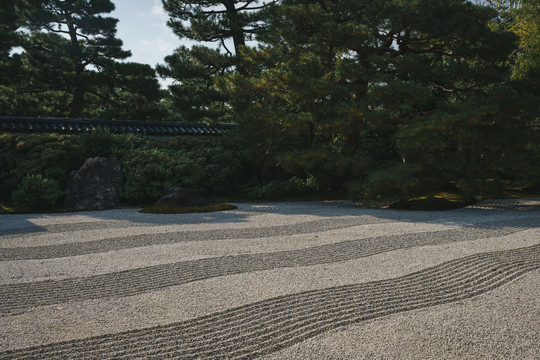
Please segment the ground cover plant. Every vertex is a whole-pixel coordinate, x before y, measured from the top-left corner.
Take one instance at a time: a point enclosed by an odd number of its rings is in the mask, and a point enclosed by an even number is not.
[[[197,213],[211,212],[233,210],[238,208],[237,206],[228,204],[220,203],[211,203],[205,206],[195,207],[180,207],[163,204],[148,206],[143,208],[138,211],[144,213],[163,214],[174,214]]]

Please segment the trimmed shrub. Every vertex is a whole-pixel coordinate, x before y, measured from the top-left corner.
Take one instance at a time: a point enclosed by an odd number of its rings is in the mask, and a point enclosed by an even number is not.
[[[59,182],[55,180],[45,178],[41,175],[30,175],[24,177],[15,191],[13,191],[12,198],[17,205],[46,210],[54,207],[59,197],[62,196],[63,192],[59,190]]]
[[[353,199],[367,199],[381,201],[396,201],[400,199],[405,199],[415,195],[420,194],[425,191],[424,186],[420,179],[424,169],[421,165],[404,163],[391,166],[372,172],[365,182],[352,182],[349,187],[349,197]]]
[[[246,183],[253,177],[254,168],[252,162],[248,161],[245,151],[237,149],[232,142],[227,137],[215,138],[187,137],[176,137],[166,141],[156,143],[160,150],[167,151],[169,154],[190,159],[197,165],[196,171],[193,175],[199,188],[210,193],[237,192],[245,188]]]
[[[87,157],[110,157],[117,141],[118,137],[110,132],[106,129],[98,129],[90,133],[77,136],[80,144],[84,146]]]
[[[266,199],[275,200],[287,198],[296,198],[316,193],[320,190],[320,186],[315,178],[309,177],[305,180],[295,177],[294,177],[284,181],[271,181],[251,189],[247,193],[248,197],[256,199]]]
[[[164,195],[167,190],[172,187],[186,187],[199,189],[201,184],[196,183],[197,165],[190,159],[181,155],[157,149],[152,150],[148,149],[141,149],[128,152],[121,161],[125,180],[124,198],[129,201],[144,201],[155,200]]]
[[[39,174],[48,179],[55,180],[63,186],[69,174],[70,170],[78,168],[82,164],[85,154],[84,147],[77,143],[73,136],[54,134],[36,134],[25,136],[4,134],[0,138],[0,198],[8,199],[12,192],[25,176]]]
[[[85,158],[100,156],[98,157],[113,157],[120,158],[133,149],[144,147],[149,142],[140,135],[130,134],[114,134],[106,129],[99,129],[86,134],[76,135],[76,141],[84,147]]]

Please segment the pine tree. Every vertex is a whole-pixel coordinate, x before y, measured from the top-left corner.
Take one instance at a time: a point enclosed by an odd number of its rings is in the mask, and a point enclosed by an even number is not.
[[[234,0],[202,0],[197,1],[185,0],[163,0],[164,7],[170,16],[169,25],[179,37],[202,42],[219,42],[229,55],[233,55],[232,51],[227,47],[226,40],[232,39],[234,47],[234,54],[240,58],[242,49],[246,44],[246,40],[256,40],[256,35],[266,27],[264,10],[277,2],[277,0],[246,0],[242,1]]]
[[[175,79],[175,84],[170,87],[172,103],[176,113],[185,121],[223,122],[230,121],[233,116],[229,104],[231,100],[229,93],[216,87],[216,80],[235,71],[247,75],[248,67],[244,60],[244,54],[247,50],[246,43],[251,40],[255,40],[259,34],[267,29],[266,16],[268,10],[279,1],[275,0],[249,0],[245,1],[227,0],[192,1],[178,0],[164,0],[163,4],[170,17],[168,24],[180,38],[195,41],[198,45],[188,48],[183,46],[164,59],[166,63],[158,68],[160,75]],[[208,47],[207,43],[217,43],[219,50]]]
[[[27,26],[32,33],[24,47],[29,55],[29,62],[41,62],[40,78],[45,78],[44,71],[53,70],[56,78],[64,81],[65,92],[70,94],[69,117],[80,117],[83,110],[85,95],[92,86],[93,75],[98,71],[103,72],[113,65],[115,61],[125,59],[130,56],[130,52],[121,49],[122,41],[115,36],[117,19],[101,16],[114,10],[114,4],[108,0],[85,0],[71,1],[49,0],[43,2],[43,6],[30,16]],[[53,79],[46,79],[46,83],[54,88]]]
[[[22,45],[22,36],[17,31],[24,25],[27,14],[40,6],[40,1],[34,0],[15,0],[0,3],[0,72],[1,76],[0,89],[0,112],[4,114],[8,114],[12,103],[14,95],[13,88],[18,83],[18,75],[21,70],[21,58],[18,52],[12,52]]]
[[[506,31],[512,31],[520,37],[519,46],[511,57],[514,78],[523,78],[529,72],[534,72],[540,70],[540,1],[536,0],[476,0],[476,3],[492,7],[498,11],[499,16],[493,24],[500,29]]]
[[[515,99],[512,88],[508,85],[509,75],[506,59],[515,48],[516,38],[512,33],[490,29],[490,25],[498,15],[495,11],[462,0],[432,1],[345,0],[327,1],[287,0],[276,12],[270,23],[272,31],[260,39],[267,44],[251,55],[252,62],[265,64],[270,68],[249,79],[235,77],[226,85],[240,103],[242,126],[248,128],[252,146],[258,145],[261,154],[270,154],[278,167],[292,175],[317,171],[323,175],[330,169],[343,182],[358,179],[359,186],[349,186],[357,196],[377,194],[376,186],[381,184],[400,196],[412,195],[415,191],[435,189],[453,182],[471,190],[475,182],[484,184],[512,173],[512,163],[522,147],[514,141],[523,132],[525,121],[518,116],[508,117],[516,108],[504,99]],[[506,149],[506,156],[496,159],[502,148]],[[343,167],[338,152],[343,155],[348,165]],[[251,104],[246,110],[241,110],[246,102]],[[498,144],[492,152],[489,144]]]
[[[104,116],[149,118],[148,109],[156,108],[163,95],[153,69],[147,65],[120,62],[130,56],[130,52],[122,49],[122,41],[116,37],[116,25],[119,20],[104,16],[115,8],[110,0],[83,0],[71,1],[48,0],[38,2],[36,6],[27,9],[22,17],[23,21],[19,26],[23,31],[10,33],[17,35],[24,51],[17,58],[20,65],[14,83],[4,90],[0,96],[6,105],[6,112],[16,115],[41,116],[82,117]]]
[[[157,71],[163,76],[178,80],[169,89],[172,99],[171,111],[180,121],[197,122],[229,122],[232,116],[230,107],[227,103],[229,98],[225,92],[219,90],[215,85],[216,79],[230,73],[234,66],[234,59],[229,56],[225,56],[220,51],[202,46],[194,46],[190,48],[183,46],[165,58],[166,64],[158,66]]]

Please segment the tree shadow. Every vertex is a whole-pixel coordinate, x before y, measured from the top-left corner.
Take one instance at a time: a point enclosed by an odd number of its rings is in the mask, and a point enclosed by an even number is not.
[[[102,228],[106,226],[119,227],[136,226],[176,225],[248,223],[253,217],[268,215],[276,215],[276,219],[291,216],[300,216],[311,222],[321,219],[346,218],[364,218],[366,224],[370,223],[369,218],[375,223],[394,222],[414,222],[447,225],[486,227],[496,227],[499,221],[501,226],[511,223],[511,219],[531,218],[527,227],[540,227],[540,221],[540,198],[535,199],[517,199],[486,201],[465,208],[442,211],[420,211],[389,209],[367,208],[349,201],[341,200],[336,201],[245,203],[237,203],[238,209],[218,212],[181,214],[157,214],[139,213],[137,209],[118,209],[98,211],[46,214],[18,214],[0,215],[0,236],[37,233],[57,230],[71,226],[83,225],[87,228]],[[268,219],[268,225],[272,225],[272,219]]]

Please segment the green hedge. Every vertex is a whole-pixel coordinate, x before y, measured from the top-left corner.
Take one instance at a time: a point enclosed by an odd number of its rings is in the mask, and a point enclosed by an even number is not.
[[[63,187],[70,171],[81,166],[87,153],[84,148],[75,137],[66,135],[50,134],[45,135],[39,134],[20,136],[8,134],[2,134],[0,138],[0,199],[10,199],[13,192],[25,177],[32,175],[40,175],[45,178],[57,181]]]
[[[190,187],[208,194],[237,193],[242,192],[251,176],[246,170],[245,162],[240,159],[243,153],[222,138],[198,138],[180,137],[167,140],[148,140],[142,137],[128,134],[112,134],[106,131],[97,131],[90,134],[76,135],[43,134],[23,135],[3,134],[0,138],[0,201],[12,199],[19,205],[29,205],[22,193],[22,189],[31,194],[33,185],[38,189],[36,180],[53,181],[60,190],[64,188],[70,172],[78,169],[88,157],[102,156],[116,158],[121,163],[126,182],[123,199],[132,202],[147,202],[155,200],[164,194],[168,188],[175,186]],[[32,204],[33,207],[50,207],[50,201],[43,199],[43,204]],[[25,180],[25,186],[21,188],[23,179],[30,177],[35,181]],[[16,190],[18,195],[13,195]]]
[[[59,183],[58,181],[45,178],[41,175],[29,175],[24,177],[17,187],[13,192],[12,197],[13,201],[17,204],[27,207],[46,210],[53,208],[60,197],[63,193],[59,188]]]
[[[498,193],[509,187],[535,187],[540,183],[540,171],[537,165],[540,160],[539,133],[531,133],[522,146],[488,148],[478,156],[472,158],[466,148],[475,141],[458,138],[459,144],[439,138],[435,141],[431,126],[417,126],[413,136],[409,133],[397,133],[399,152],[391,149],[387,159],[369,151],[368,143],[354,156],[341,154],[337,150],[313,147],[309,150],[263,151],[248,146],[233,136],[213,138],[178,137],[167,140],[148,140],[140,136],[113,134],[103,131],[82,135],[66,135],[50,134],[16,135],[4,134],[0,136],[0,201],[12,200],[21,205],[39,208],[49,208],[60,201],[70,172],[79,168],[87,157],[102,156],[116,158],[121,164],[125,179],[124,200],[134,203],[151,202],[163,195],[172,186],[190,187],[208,195],[228,195],[259,199],[276,199],[320,197],[325,194],[340,194],[347,190],[351,199],[394,201],[444,190],[450,185],[468,195],[483,196]],[[418,139],[424,139],[420,147]],[[499,144],[494,137],[492,143]]]

